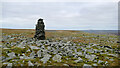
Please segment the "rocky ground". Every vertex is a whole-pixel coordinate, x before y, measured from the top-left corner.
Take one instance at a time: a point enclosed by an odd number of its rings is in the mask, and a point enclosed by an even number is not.
[[[120,58],[119,57],[120,52],[119,50],[117,40],[118,42],[118,36],[116,35],[110,35],[94,34],[82,32],[74,31],[57,31],[51,32],[47,31],[46,34],[46,40],[37,40],[31,37],[35,36],[34,35],[34,30],[11,30],[3,29],[2,36],[2,45],[0,45],[0,46],[2,49],[2,55],[0,58],[2,61],[3,66],[118,66]]]

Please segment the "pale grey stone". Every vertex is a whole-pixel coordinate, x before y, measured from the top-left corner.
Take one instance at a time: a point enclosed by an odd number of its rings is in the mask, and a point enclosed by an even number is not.
[[[118,54],[106,54],[108,55],[116,57],[118,57]]]
[[[26,48],[24,46],[26,45],[20,44],[16,47],[22,48]]]
[[[94,68],[92,66],[88,64],[85,64],[84,63],[83,68]]]
[[[31,52],[30,57],[33,57],[34,59],[35,53],[33,50],[32,53]]]
[[[109,57],[105,57],[105,59],[109,59]]]
[[[105,61],[99,60],[98,63],[99,64]]]
[[[78,56],[78,60],[75,60],[76,63],[81,62],[83,62],[83,59],[79,57]]]
[[[68,58],[65,59],[68,60]]]
[[[2,45],[0,45],[0,48],[2,48]]]
[[[49,50],[52,48],[49,46],[46,48]]]
[[[53,54],[57,54],[58,52],[59,51],[55,49],[54,51],[53,49]]]
[[[78,55],[83,56],[82,52],[77,52]]]
[[[6,47],[4,48],[2,49],[11,49]]]
[[[5,68],[12,68],[12,63],[7,63],[7,67]]]
[[[14,52],[6,54],[11,58],[17,57],[16,56]]]
[[[91,56],[87,54],[86,53],[85,58],[89,59],[90,57]]]
[[[86,64],[82,65],[85,66],[90,66],[92,65]]]
[[[20,54],[17,55],[20,56]]]
[[[107,61],[104,63],[107,64],[109,62]]]
[[[34,64],[38,66],[40,64],[37,62]]]
[[[34,66],[34,65],[30,60],[28,63],[28,66]]]
[[[28,57],[24,56],[20,56],[20,59],[26,59]]]
[[[114,59],[109,59],[110,61],[114,61]]]
[[[67,64],[62,64],[65,66],[70,66]]]
[[[50,59],[51,55],[48,54],[44,55],[44,56],[41,60],[44,64]]]
[[[29,57],[24,54],[21,54],[24,56],[20,56],[20,59],[33,59],[34,57],[33,56]]]
[[[97,64],[93,64],[93,66],[97,66]]]
[[[2,59],[2,63],[3,62],[7,60],[12,59],[11,57],[6,57],[8,58]]]
[[[96,57],[96,55],[91,55],[89,58],[90,61],[93,61]]]
[[[94,60],[95,64],[97,61],[98,60]]]
[[[94,50],[90,49],[89,49],[86,51],[93,53],[94,53]]]
[[[93,49],[95,54],[96,53],[99,51],[97,49]]]
[[[39,46],[42,46],[44,44],[40,43],[36,43],[38,47]]]
[[[48,50],[46,49],[43,50],[43,55],[46,55],[48,52]]]
[[[24,59],[23,62],[24,64]]]
[[[39,58],[40,56],[41,58],[41,53],[42,53],[40,49],[37,53]]]
[[[4,57],[0,56],[0,60],[4,59],[2,58]]]
[[[44,44],[43,46],[41,46],[42,49],[46,49],[45,48]]]
[[[61,61],[62,56],[61,56],[57,54],[51,59],[58,62],[62,62]]]
[[[10,63],[8,62],[4,62],[3,65],[6,64]]]
[[[29,49],[25,52],[30,52],[30,49]]]
[[[29,47],[33,50],[34,49],[41,49],[39,47],[35,46],[31,46]]]

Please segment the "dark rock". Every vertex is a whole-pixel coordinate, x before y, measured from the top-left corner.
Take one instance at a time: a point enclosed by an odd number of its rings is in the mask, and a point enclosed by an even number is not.
[[[120,41],[117,41],[117,43],[120,43]]]
[[[37,23],[36,28],[36,32],[34,38],[38,39],[39,40],[45,40],[45,28],[44,30],[45,26],[43,21],[44,20],[40,18]]]
[[[34,58],[38,57],[37,53],[34,57]]]
[[[112,49],[112,47],[108,46],[104,46],[104,48],[107,48]]]

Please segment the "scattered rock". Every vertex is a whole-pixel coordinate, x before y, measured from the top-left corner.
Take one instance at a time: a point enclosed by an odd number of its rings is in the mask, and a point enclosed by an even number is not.
[[[65,66],[70,66],[67,64],[62,64]]]
[[[34,58],[35,54],[35,52],[33,50],[32,53],[31,52],[30,57]]]
[[[44,56],[41,60],[44,64],[50,59],[51,55],[48,54],[44,55]]]
[[[93,66],[97,66],[97,64],[93,64]]]
[[[99,64],[103,62],[105,62],[100,60],[99,59],[98,64]]]
[[[42,53],[40,49],[37,53],[39,58],[40,56],[41,58],[41,53]]]
[[[34,66],[34,65],[30,60],[28,63],[28,66]]]
[[[14,52],[6,54],[12,59],[12,58],[16,57],[15,53]]]
[[[31,46],[29,47],[33,50],[34,49],[41,49],[39,47],[35,46]]]
[[[54,40],[53,39],[49,40],[37,40],[33,38],[24,38],[24,39],[20,37],[15,37],[20,39],[15,43],[16,42],[12,43],[14,42],[9,42],[9,40],[14,40],[10,38],[12,38],[12,36],[8,36],[8,38],[6,35],[5,39],[3,36],[5,42],[7,42],[2,45],[4,46],[0,45],[0,47],[7,52],[2,52],[6,55],[8,55],[9,56],[1,57],[0,58],[4,64],[2,65],[6,64],[3,62],[8,62],[9,60],[13,62],[20,61],[18,60],[23,60],[22,64],[23,63],[24,63],[26,59],[29,60],[39,58],[41,62],[42,61],[45,65],[45,63],[51,63],[53,62],[49,59],[53,59],[51,60],[58,62],[60,62],[64,59],[60,59],[63,57],[66,60],[64,66],[70,66],[67,64],[66,63],[70,63],[69,62],[70,59],[72,62],[80,63],[79,62],[83,63],[83,60],[86,64],[82,65],[84,66],[88,65],[87,63],[91,62],[95,63],[90,65],[97,66],[97,63],[101,65],[108,65],[109,61],[114,61],[115,59],[113,58],[118,58],[118,51],[120,51],[116,48],[111,48],[106,45],[107,46],[101,46],[98,44],[91,43],[87,44],[85,44],[78,42],[80,43],[75,43],[71,41],[63,41],[65,40],[72,39],[79,39],[81,38],[73,37],[75,38],[69,37],[65,37],[64,36],[64,40]],[[14,53],[11,49],[12,47],[17,48],[15,47],[19,48],[23,48],[19,51],[21,53],[15,53],[17,52]],[[99,58],[101,57],[97,56],[100,55],[104,57],[105,57],[106,62]],[[77,60],[73,60],[72,58],[69,57],[78,58]],[[33,66],[34,64],[30,62],[28,62],[29,64]],[[43,65],[38,63],[37,63],[36,65]],[[22,62],[16,62],[19,64]],[[84,36],[87,37],[89,36]],[[90,40],[89,38],[88,40]],[[84,61],[83,59],[84,57]],[[12,59],[13,58],[15,59]]]
[[[76,59],[75,61],[76,63],[81,62],[83,62],[83,58],[82,60],[79,56],[77,61]]]
[[[59,55],[57,54],[52,58],[54,61],[61,62],[61,59],[63,57]]]

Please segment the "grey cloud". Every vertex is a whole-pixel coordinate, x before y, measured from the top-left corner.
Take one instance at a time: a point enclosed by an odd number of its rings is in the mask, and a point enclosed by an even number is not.
[[[107,29],[117,29],[117,3],[111,2],[60,2],[62,3],[54,2],[32,2],[28,3],[24,2],[20,3],[16,2],[5,2],[3,5],[3,27],[14,28],[35,28],[35,24],[36,24],[38,18],[41,17],[45,19],[46,29],[58,29],[60,30],[64,29],[68,30],[70,29],[81,30],[86,29],[84,30],[93,29],[102,29],[100,30]],[[10,24],[12,25],[9,25]]]

